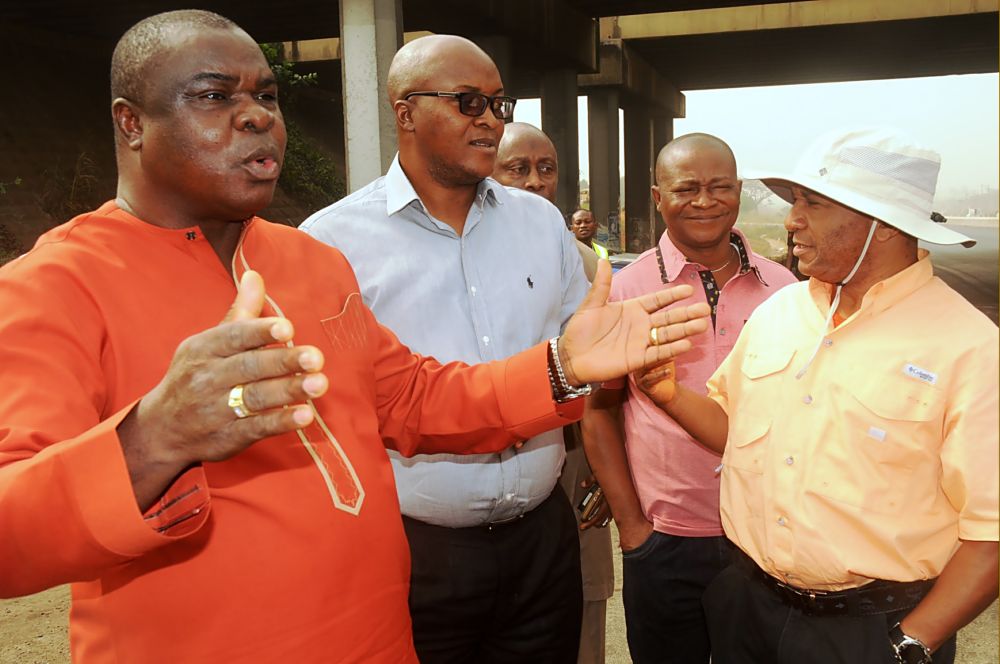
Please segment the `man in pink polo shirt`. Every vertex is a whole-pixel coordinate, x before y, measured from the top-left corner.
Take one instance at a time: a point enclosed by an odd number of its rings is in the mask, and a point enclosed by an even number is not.
[[[704,589],[729,562],[729,547],[719,519],[719,456],[701,446],[643,393],[643,375],[632,375],[625,383],[607,384],[589,400],[583,425],[586,454],[609,502],[620,533],[624,577],[623,594],[629,649],[634,662],[709,662],[710,646],[700,599]],[[611,299],[624,299],[661,288],[668,283],[688,283],[696,288],[693,297],[711,305],[713,329],[693,339],[694,347],[676,362],[677,379],[691,389],[704,394],[706,382],[731,349],[753,309],[775,291],[796,280],[787,269],[754,253],[745,237],[733,227],[738,215],[741,189],[733,153],[725,142],[707,134],[689,134],[671,141],[658,155],[652,196],[667,228],[657,245],[613,277]]]

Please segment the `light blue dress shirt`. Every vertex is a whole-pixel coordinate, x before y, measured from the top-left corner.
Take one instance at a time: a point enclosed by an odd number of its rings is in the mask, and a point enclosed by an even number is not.
[[[357,275],[363,298],[380,322],[395,332],[409,348],[444,362],[458,360],[471,364],[506,358],[558,334],[589,288],[576,245],[558,210],[542,196],[503,186],[489,178],[481,182],[460,237],[450,226],[429,215],[396,158],[386,175],[308,218],[299,228],[316,238],[343,251]],[[537,507],[554,489],[565,455],[562,433],[557,429],[530,439],[519,451],[512,448],[498,454],[460,455],[436,454],[405,458],[389,450],[403,514],[428,523],[451,527],[467,527],[512,518]]]

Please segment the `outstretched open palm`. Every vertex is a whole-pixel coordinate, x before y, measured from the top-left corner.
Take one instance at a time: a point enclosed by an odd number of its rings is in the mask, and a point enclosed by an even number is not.
[[[703,303],[674,307],[667,311],[662,308],[691,295],[693,291],[689,285],[679,285],[621,302],[607,302],[611,284],[611,268],[607,261],[602,260],[590,291],[568,323],[559,341],[559,351],[568,382],[574,385],[608,380],[622,376],[644,367],[662,363],[690,349],[692,343],[686,338],[707,331],[710,307]],[[653,327],[656,331],[655,345],[651,333]]]

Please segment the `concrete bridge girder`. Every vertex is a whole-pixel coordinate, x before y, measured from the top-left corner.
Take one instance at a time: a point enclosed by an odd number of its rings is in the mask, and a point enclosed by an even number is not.
[[[422,13],[412,11],[420,2],[407,3],[409,14],[420,17],[420,25],[438,32],[447,32],[458,15],[466,25],[471,18],[498,31],[476,39],[495,58],[502,75],[509,73],[515,59],[514,43],[531,42],[552,54],[552,63],[563,65],[551,67],[542,78],[546,91],[542,105],[548,105],[550,118],[561,118],[553,139],[565,164],[561,178],[560,199],[569,207],[575,205],[578,193],[578,171],[576,131],[576,71],[597,71],[597,21],[578,13],[563,0],[515,0],[472,5],[456,0],[444,0]],[[387,72],[393,55],[403,43],[403,0],[340,0],[340,42],[315,45],[288,44],[285,51],[299,56],[308,49],[312,58],[341,58],[345,116],[345,137],[348,191],[356,190],[385,172],[397,148],[394,117],[385,95]]]
[[[999,0],[880,0],[825,0],[821,2],[796,1],[769,4],[654,13],[639,15],[602,18],[600,22],[601,38],[639,39],[725,32],[753,31],[861,23],[871,23],[998,12],[1000,5]]]
[[[578,76],[581,90],[596,101],[588,106],[590,129],[590,184],[591,208],[600,224],[608,225],[610,241],[615,244],[615,235],[611,229],[619,213],[618,148],[618,118],[616,105],[613,115],[605,109],[612,94],[615,102],[623,109],[625,178],[623,230],[625,242],[620,249],[639,253],[652,245],[662,232],[662,223],[653,209],[650,188],[653,183],[653,168],[656,152],[673,137],[673,119],[685,116],[685,96],[626,43],[619,39],[604,39],[601,44],[599,73]],[[595,151],[594,140],[608,142]]]
[[[684,90],[926,76],[998,71],[998,0],[830,0],[800,1],[601,18],[601,38],[621,38],[679,87]]]
[[[623,192],[625,215],[623,226],[630,250],[643,250],[663,231],[649,198],[655,152],[672,137],[672,119],[685,116],[685,100],[663,58],[650,60],[656,53],[645,46],[663,39],[689,39],[701,36],[724,38],[795,29],[815,29],[846,24],[870,24],[994,12],[1000,0],[914,0],[905,4],[889,0],[825,0],[821,2],[778,2],[760,5],[681,11],[585,20],[562,0],[516,0],[470,7],[458,0],[446,0],[419,21],[419,26],[471,35],[495,59],[510,93],[542,97],[543,124],[562,158],[558,206],[568,213],[578,202],[577,119],[575,96],[579,93],[592,97],[589,133],[591,144],[591,206],[599,223],[605,226],[618,211],[617,201]],[[378,159],[362,154],[359,161],[387,168],[386,145],[395,149],[394,126],[382,122],[382,136],[376,141],[364,137],[352,142],[382,151]],[[618,117],[605,109],[612,102],[625,111],[625,192],[619,191],[617,170],[610,161],[618,157]],[[341,0],[342,6],[388,3],[399,9],[402,0]],[[468,23],[470,12],[482,21],[470,31],[448,20]],[[368,174],[357,179],[350,177],[349,188],[353,190],[373,177]],[[407,2],[408,16],[415,15],[412,8],[423,0]],[[345,128],[348,142],[359,131]],[[335,57],[340,54],[329,50],[320,57]],[[345,66],[345,97],[350,97]],[[452,8],[453,18],[441,18]]]

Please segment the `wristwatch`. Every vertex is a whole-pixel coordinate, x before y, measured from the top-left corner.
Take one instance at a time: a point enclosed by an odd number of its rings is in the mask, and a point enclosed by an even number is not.
[[[931,653],[927,646],[918,639],[907,635],[902,631],[901,624],[897,622],[889,631],[889,638],[895,653],[896,661],[902,664],[932,664]]]

